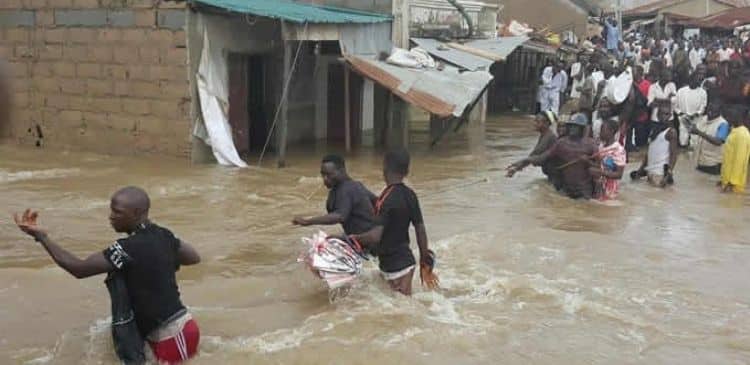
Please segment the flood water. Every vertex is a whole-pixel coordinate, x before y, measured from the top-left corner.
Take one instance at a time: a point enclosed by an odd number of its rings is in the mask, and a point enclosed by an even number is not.
[[[0,198],[3,204],[0,221],[0,364],[116,364],[109,331],[109,299],[101,276],[78,281],[54,265],[42,248],[16,230],[7,217],[29,206],[40,209],[42,224],[48,227],[53,238],[81,256],[102,249],[118,237],[108,227],[108,197],[119,185],[142,185],[152,196],[152,218],[198,248],[204,262],[178,272],[183,302],[190,307],[202,331],[200,353],[194,364],[750,364],[750,197],[718,194],[712,178],[694,171],[689,154],[681,156],[675,175],[676,186],[665,191],[624,180],[619,205],[572,201],[555,193],[544,181],[540,171],[530,168],[511,179],[504,178],[504,166],[528,153],[537,139],[529,117],[502,117],[487,122],[485,134],[457,136],[428,153],[423,139],[415,144],[410,185],[419,193],[431,244],[438,256],[438,270],[443,288],[437,292],[423,292],[416,280],[412,299],[390,294],[371,262],[362,281],[349,296],[331,305],[324,285],[296,262],[303,236],[312,234],[316,228],[295,228],[288,223],[294,215],[322,212],[326,193],[318,174],[318,160],[325,151],[308,149],[292,153],[287,169],[263,168],[231,169],[214,166],[189,166],[185,161],[150,157],[131,158],[0,146]],[[347,157],[350,173],[378,193],[382,187],[379,153],[364,150]]]

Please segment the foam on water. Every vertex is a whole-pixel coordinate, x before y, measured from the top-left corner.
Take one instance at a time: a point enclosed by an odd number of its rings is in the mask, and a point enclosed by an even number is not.
[[[28,180],[37,180],[61,178],[72,176],[77,176],[81,175],[81,169],[77,168],[55,168],[53,169],[27,171],[11,171],[0,169],[0,183],[9,183]]]

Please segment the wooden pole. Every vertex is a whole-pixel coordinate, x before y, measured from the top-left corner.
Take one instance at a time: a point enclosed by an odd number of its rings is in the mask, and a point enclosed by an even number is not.
[[[279,145],[277,167],[282,168],[286,166],[286,160],[288,128],[288,93],[284,96],[282,90],[281,100],[280,123],[278,131],[278,147]],[[290,72],[291,56],[291,42],[287,40],[284,44],[283,69],[283,84],[285,84],[287,79],[291,76]]]
[[[389,92],[388,97],[387,108],[386,125],[384,131],[384,143],[383,143],[385,147],[392,147],[392,135],[394,120],[394,107],[395,99],[394,94]]]
[[[345,125],[345,144],[346,152],[351,152],[351,111],[350,82],[350,70],[348,66],[344,66],[344,101],[345,119],[344,117]]]

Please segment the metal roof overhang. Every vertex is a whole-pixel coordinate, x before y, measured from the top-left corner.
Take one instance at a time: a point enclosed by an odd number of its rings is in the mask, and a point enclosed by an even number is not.
[[[553,55],[557,53],[557,48],[547,44],[531,40],[530,40],[522,44],[523,48],[533,51]]]
[[[516,49],[530,40],[527,36],[516,36],[514,37],[503,37],[492,39],[485,39],[475,40],[460,44],[458,43],[449,43],[448,45],[453,48],[481,57],[489,59],[495,62],[502,62]]]
[[[442,60],[465,70],[471,71],[486,70],[494,63],[494,61],[484,57],[479,56],[453,48],[446,44],[435,39],[423,38],[411,38],[411,41],[418,47],[422,48],[434,57]]]
[[[472,105],[482,94],[492,79],[492,75],[485,71],[473,71],[459,72],[457,68],[447,67],[443,70],[431,69],[413,69],[392,65],[385,62],[356,55],[345,55],[346,60],[353,70],[363,76],[376,82],[404,100],[430,113],[443,118],[463,116],[468,106]]]
[[[248,14],[296,23],[331,24],[368,24],[388,22],[392,21],[392,16],[388,15],[366,12],[343,8],[328,6],[321,6],[295,2],[287,0],[189,0],[191,4],[203,5],[217,8],[236,13]]]

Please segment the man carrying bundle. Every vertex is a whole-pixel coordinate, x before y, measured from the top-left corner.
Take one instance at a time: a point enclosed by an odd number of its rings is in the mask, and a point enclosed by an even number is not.
[[[294,217],[292,224],[302,226],[321,225],[332,225],[341,224],[346,235],[362,234],[371,230],[377,226],[373,206],[376,196],[365,187],[361,182],[353,180],[347,173],[344,159],[337,155],[328,155],[322,159],[320,173],[323,179],[324,184],[329,190],[326,206],[327,214],[310,218]]]

